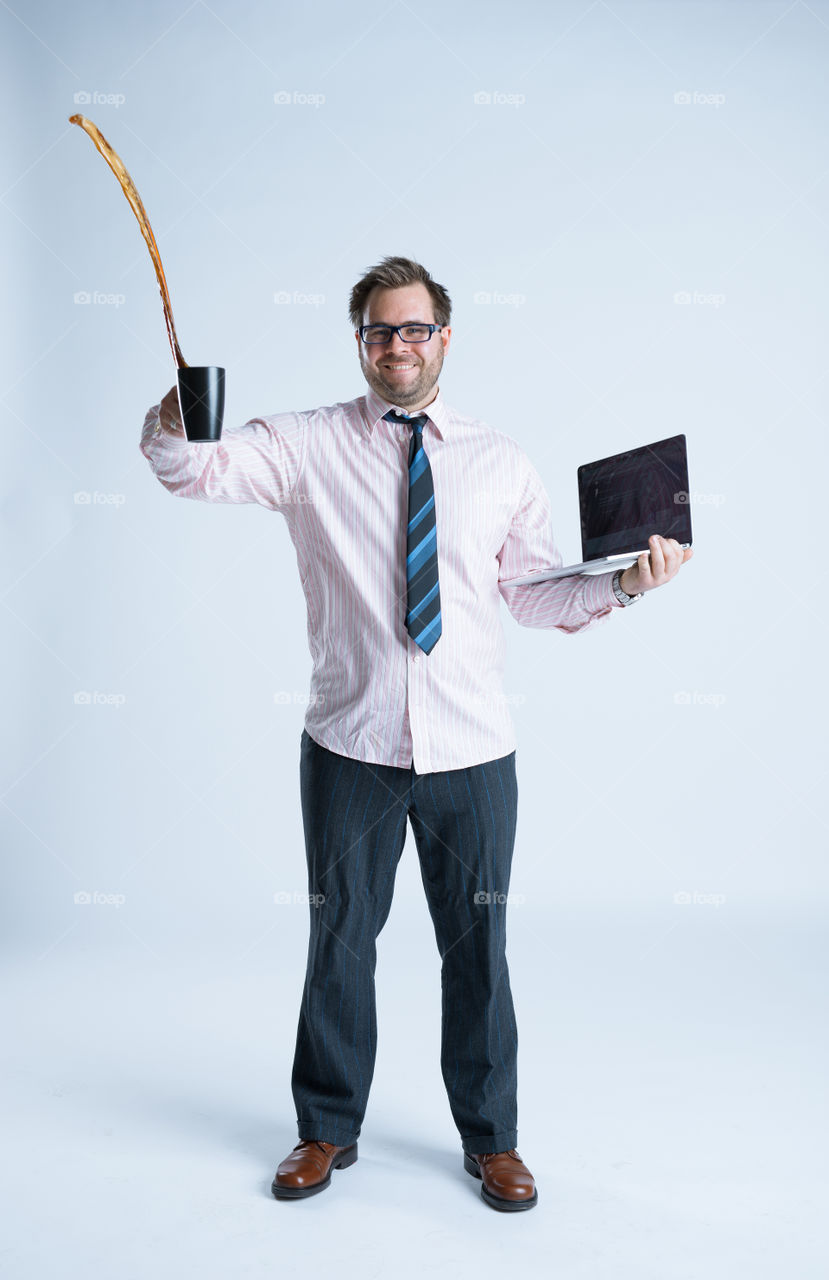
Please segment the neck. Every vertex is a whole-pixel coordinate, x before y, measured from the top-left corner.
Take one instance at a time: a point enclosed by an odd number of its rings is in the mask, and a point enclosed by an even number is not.
[[[428,393],[426,398],[414,405],[400,405],[390,401],[385,401],[394,408],[403,409],[409,415],[419,412],[435,401],[439,392],[439,387],[437,383],[430,393]],[[385,400],[384,396],[379,397]]]

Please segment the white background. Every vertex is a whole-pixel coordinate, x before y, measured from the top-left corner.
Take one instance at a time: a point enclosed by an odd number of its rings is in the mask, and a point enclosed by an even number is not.
[[[2,351],[4,725],[2,789],[5,1081],[10,1102],[4,1250],[15,1277],[116,1271],[119,1277],[344,1274],[455,1274],[461,1265],[578,1277],[818,1276],[822,1261],[825,944],[825,490],[829,3],[549,3],[229,4],[62,5],[2,3],[4,134],[2,237],[8,256]],[[98,124],[134,176],[162,251],[184,358],[227,367],[226,422],[349,399],[365,390],[346,313],[351,285],[386,253],[418,258],[454,298],[453,339],[440,384],[448,403],[519,439],[547,483],[564,558],[578,558],[577,464],[684,430],[688,440],[696,553],[674,582],[582,637],[520,629],[503,609],[510,643],[506,683],[518,731],[519,814],[508,950],[519,1029],[519,1150],[538,1180],[539,1207],[519,1216],[492,1213],[465,1171],[439,1071],[440,966],[410,836],[378,962],[379,1057],[357,1163],[324,1194],[294,1205],[270,1197],[272,1171],[297,1140],[289,1080],[308,936],[297,761],[310,669],[295,558],[282,518],[262,509],[173,500],[137,450],[143,416],[175,380],[154,274],[134,218],[106,164],[67,116],[80,109]]]

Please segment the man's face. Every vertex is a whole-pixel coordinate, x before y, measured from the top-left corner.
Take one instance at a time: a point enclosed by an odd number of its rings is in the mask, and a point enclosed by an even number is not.
[[[364,344],[355,332],[362,369],[367,382],[382,398],[409,411],[425,407],[434,397],[445,354],[449,346],[451,331],[448,327],[439,332],[434,332],[427,343],[406,343],[396,332],[388,344]],[[414,322],[435,323],[432,301],[425,285],[418,283],[393,289],[375,287],[369,296],[365,309],[363,323],[397,325]]]

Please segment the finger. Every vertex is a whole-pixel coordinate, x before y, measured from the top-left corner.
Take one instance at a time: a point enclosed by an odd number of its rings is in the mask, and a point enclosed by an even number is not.
[[[661,543],[662,543],[661,535],[653,535],[649,538],[650,550],[651,572],[655,580],[659,578],[665,573],[665,560]]]
[[[666,574],[670,577],[674,575],[678,570],[682,562],[682,550],[677,540],[673,538],[663,539],[663,548],[665,556]]]
[[[161,401],[159,415],[162,426],[170,429],[177,423],[179,415],[178,396],[177,387],[173,386],[168,392]]]

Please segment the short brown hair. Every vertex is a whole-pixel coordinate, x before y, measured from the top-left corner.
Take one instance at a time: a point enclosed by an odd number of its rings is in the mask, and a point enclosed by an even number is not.
[[[418,283],[425,285],[432,300],[435,322],[442,327],[451,324],[451,299],[446,289],[432,279],[431,275],[422,265],[408,258],[397,256],[387,256],[364,275],[353,288],[350,295],[349,318],[355,330],[363,324],[366,304],[373,289],[377,287],[391,289]]]

